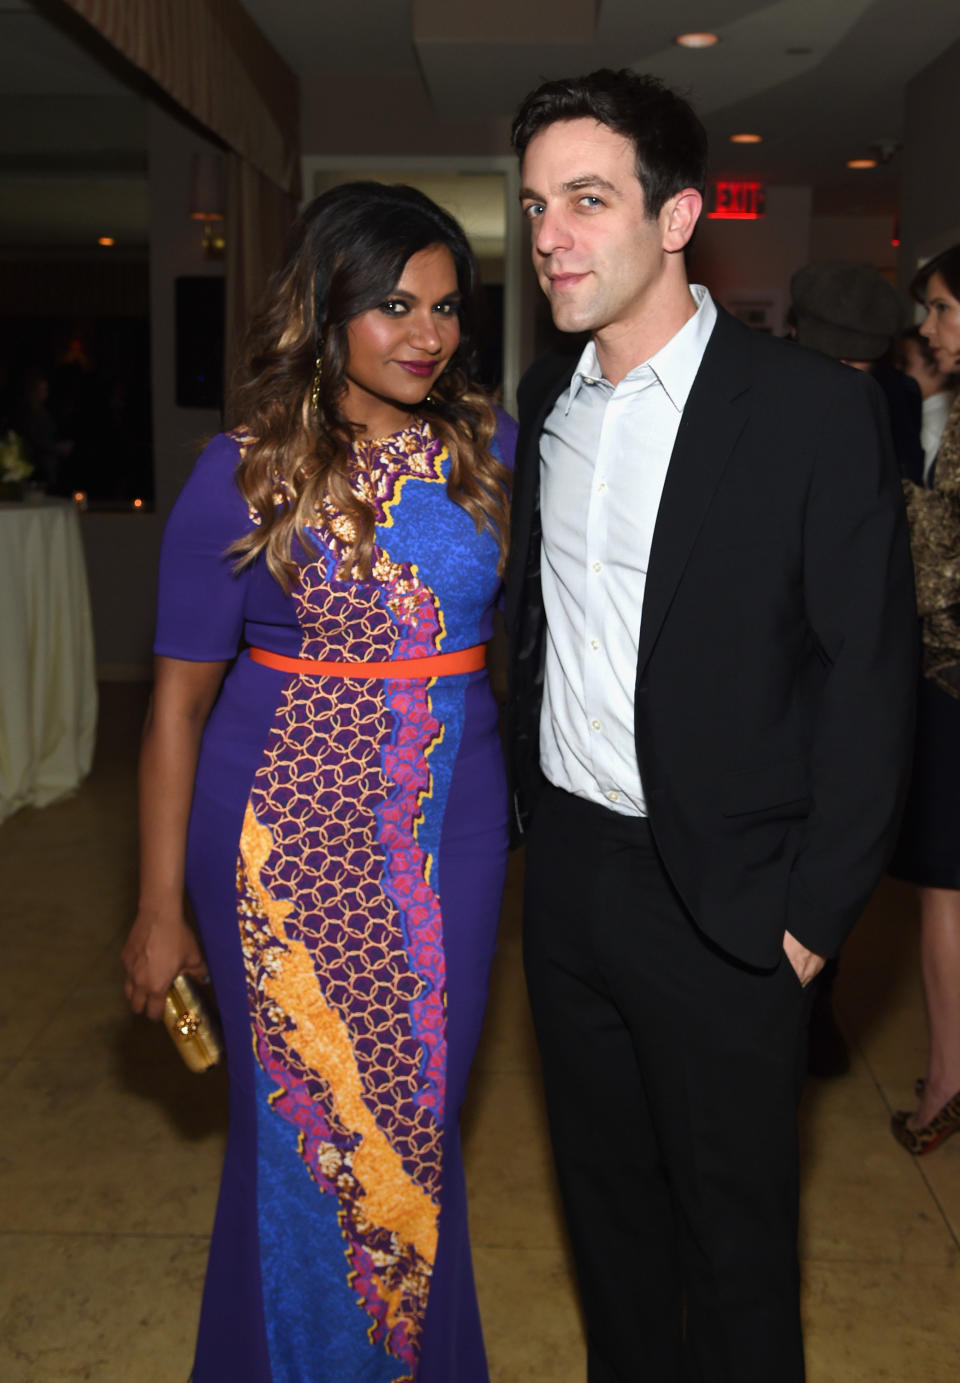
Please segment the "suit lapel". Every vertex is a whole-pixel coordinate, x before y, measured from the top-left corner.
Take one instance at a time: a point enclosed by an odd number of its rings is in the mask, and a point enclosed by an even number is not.
[[[639,678],[651,654],[693,546],[731,452],[747,420],[750,382],[747,329],[718,307],[718,318],[685,407],[666,477],[654,531],[642,611],[637,674]]]

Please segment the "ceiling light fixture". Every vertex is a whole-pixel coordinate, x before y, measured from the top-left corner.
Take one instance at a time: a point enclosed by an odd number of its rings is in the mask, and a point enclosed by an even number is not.
[[[870,156],[875,157],[878,163],[882,165],[889,164],[902,147],[901,143],[890,137],[876,140],[868,146],[870,150]]]
[[[707,32],[692,32],[678,35],[674,39],[675,45],[687,48],[697,49],[711,47],[720,42],[718,34]]]
[[[759,134],[746,132],[733,134],[729,137],[731,143],[750,145],[762,143],[764,137]]]
[[[846,165],[849,169],[858,170],[872,169],[877,167],[878,160],[871,158],[856,158],[847,160]]]

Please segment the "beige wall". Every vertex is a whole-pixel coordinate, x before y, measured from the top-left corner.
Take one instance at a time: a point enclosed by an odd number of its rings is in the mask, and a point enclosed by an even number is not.
[[[178,408],[175,404],[174,313],[174,279],[183,274],[223,274],[223,264],[204,260],[200,250],[200,226],[188,218],[189,184],[192,154],[216,148],[160,107],[150,107],[148,121],[150,225],[150,291],[153,412],[155,460],[155,513],[151,515],[88,514],[83,517],[83,530],[92,600],[98,670],[106,679],[146,675],[150,668],[158,552],[163,523],[204,439],[220,429],[220,415],[213,411]]]
[[[896,271],[897,251],[891,242],[893,226],[890,216],[832,216],[822,215],[811,218],[811,261],[838,260],[855,260],[869,263],[879,270],[891,274]]]
[[[789,303],[789,283],[792,273],[810,259],[811,190],[807,187],[769,185],[767,189],[765,217],[755,221],[729,221],[704,219],[698,228],[689,258],[691,281],[704,283],[723,306],[733,310],[741,300],[771,301],[774,306],[774,331],[782,335],[785,314]]]
[[[783,331],[782,319],[790,305],[789,285],[792,274],[808,262],[835,259],[861,260],[892,274],[897,262],[897,251],[891,246],[891,218],[884,216],[812,216],[810,188],[771,185],[767,189],[766,216],[757,222],[705,220],[698,229],[690,257],[691,279],[705,283],[724,306],[734,308],[740,300],[773,298],[781,320],[774,329]]]

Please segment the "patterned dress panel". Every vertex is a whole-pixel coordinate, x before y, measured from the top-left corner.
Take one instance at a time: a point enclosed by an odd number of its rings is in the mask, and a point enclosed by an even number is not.
[[[441,1195],[446,1049],[443,933],[436,874],[443,810],[461,735],[466,678],[361,680],[294,676],[286,684],[248,804],[238,865],[238,902],[257,1061],[272,1084],[265,1117],[293,1125],[306,1188],[335,1198],[349,1282],[369,1320],[369,1343],[407,1367],[401,1378],[413,1378],[436,1248]],[[353,533],[333,512],[312,534],[318,554],[294,592],[306,658],[399,660],[442,651],[448,623],[437,589],[423,580],[414,553],[441,554],[451,606],[460,617],[457,567],[491,571],[492,543],[446,495],[447,453],[425,426],[356,450],[353,485],[376,510],[377,532],[372,581],[357,581],[342,572],[342,555]],[[267,1314],[276,1324],[270,1351],[282,1350],[283,1301]],[[474,642],[478,602],[491,594],[482,579],[472,587]],[[449,647],[470,643],[470,625]],[[264,1266],[264,1292],[269,1295],[270,1264]]]

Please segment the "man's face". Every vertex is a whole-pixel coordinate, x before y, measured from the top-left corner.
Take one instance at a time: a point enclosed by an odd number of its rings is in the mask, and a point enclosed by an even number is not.
[[[531,227],[533,263],[541,286],[551,304],[554,322],[560,330],[597,332],[635,325],[649,308],[667,261],[659,219],[646,216],[642,186],[637,177],[633,142],[590,118],[556,122],[535,135],[526,149],[521,170],[521,204]]]

